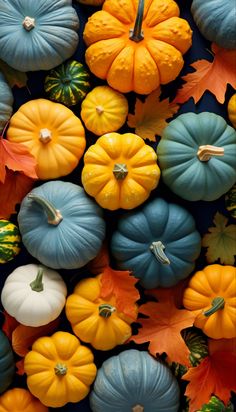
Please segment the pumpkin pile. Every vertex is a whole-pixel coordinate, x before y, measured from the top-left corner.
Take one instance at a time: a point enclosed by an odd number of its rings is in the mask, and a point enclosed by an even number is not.
[[[236,369],[236,271],[235,267],[236,233],[235,217],[236,169],[236,55],[235,6],[232,1],[194,0],[188,4],[179,0],[4,0],[0,8],[0,317],[0,412],[48,412],[54,410],[105,412],[167,412],[234,411],[236,386],[234,373]]]

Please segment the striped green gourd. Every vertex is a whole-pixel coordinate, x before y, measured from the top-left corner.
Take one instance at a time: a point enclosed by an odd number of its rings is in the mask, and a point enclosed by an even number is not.
[[[233,406],[231,402],[226,406],[224,404],[220,399],[215,396],[212,396],[208,403],[203,405],[201,409],[195,412],[233,412],[234,410]]]
[[[44,87],[46,92],[51,100],[61,103],[67,106],[71,106],[75,105],[83,100],[90,89],[89,74],[84,65],[75,60],[71,60],[66,62],[51,70],[45,79]]]
[[[235,184],[226,195],[225,198],[225,204],[226,208],[231,215],[232,217],[236,219],[236,184]]]
[[[21,240],[20,233],[18,227],[9,221],[2,219],[4,220],[0,220],[0,264],[3,264],[11,260],[20,252],[20,248]]]

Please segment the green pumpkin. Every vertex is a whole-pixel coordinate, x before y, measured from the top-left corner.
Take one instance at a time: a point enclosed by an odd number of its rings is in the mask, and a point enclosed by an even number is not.
[[[225,196],[225,201],[226,209],[228,210],[232,217],[236,219],[236,183]]]
[[[0,330],[0,393],[4,392],[9,386],[12,382],[15,370],[14,356],[8,339],[6,335]]]
[[[18,227],[7,220],[0,220],[0,264],[3,264],[13,259],[20,251],[20,245],[21,239]]]
[[[76,105],[79,102],[83,100],[90,89],[89,77],[90,77],[88,72],[82,64],[74,60],[71,60],[63,64],[50,71],[48,75],[45,80],[44,87],[46,92],[49,96],[50,99],[68,106]]]
[[[0,71],[0,131],[1,133],[5,125],[10,118],[12,113],[13,97],[12,91],[10,87],[6,81],[2,73]]]
[[[210,400],[207,404],[204,404],[200,410],[196,411],[197,412],[233,412],[234,410],[233,406],[230,402],[226,407],[224,404],[221,400],[214,396],[212,396]]]

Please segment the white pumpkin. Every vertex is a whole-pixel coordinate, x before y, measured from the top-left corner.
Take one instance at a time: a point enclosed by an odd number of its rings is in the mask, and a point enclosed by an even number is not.
[[[20,323],[27,326],[37,327],[47,324],[57,318],[60,314],[65,305],[67,290],[65,283],[59,273],[42,265],[32,264],[28,264],[17,268],[8,276],[3,287],[1,295],[1,299],[4,309]]]

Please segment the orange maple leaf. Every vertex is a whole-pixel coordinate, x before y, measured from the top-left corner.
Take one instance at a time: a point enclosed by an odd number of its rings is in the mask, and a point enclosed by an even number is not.
[[[190,366],[189,356],[190,352],[180,332],[184,329],[193,325],[196,316],[190,311],[183,309],[177,309],[173,301],[165,301],[163,302],[149,302],[140,306],[139,311],[150,318],[146,319],[141,318],[137,321],[143,326],[138,330],[138,335],[134,335],[129,339],[139,344],[147,342],[150,342],[148,349],[150,353],[154,356],[158,354],[166,353],[170,362],[177,362],[183,365]]]
[[[175,286],[167,288],[160,288],[150,289],[145,291],[145,294],[156,298],[157,301],[160,302],[164,303],[170,301],[168,302],[173,302],[178,309],[179,307],[179,309],[183,307],[183,294],[186,287],[189,282],[189,278],[185,278],[187,279],[184,279],[179,282]]]
[[[15,329],[19,324],[19,323],[15,318],[10,315],[4,310],[3,312],[4,316],[4,322],[2,326],[2,330],[6,335],[11,342],[12,336],[12,334]]]
[[[25,374],[24,367],[24,358],[21,358],[20,360],[16,362],[16,374],[20,375],[21,376]]]
[[[6,175],[4,183],[0,183],[0,218],[8,219],[12,215],[10,214],[16,213],[15,206],[20,203],[27,193],[32,189],[34,182],[35,181],[22,173],[12,171],[7,169],[6,171]]]
[[[106,298],[113,294],[116,298],[116,303],[117,309],[125,314],[131,318],[135,320],[137,317],[137,306],[135,302],[140,298],[139,292],[134,285],[139,281],[131,275],[129,271],[120,271],[114,270],[110,267],[106,267],[103,271],[101,278],[101,297],[105,299]]]
[[[206,90],[210,91],[220,103],[224,103],[227,84],[231,84],[233,88],[236,88],[236,50],[225,49],[220,47],[213,43],[212,46],[212,50],[214,54],[214,58],[212,62],[203,59],[197,61],[190,65],[195,69],[195,72],[187,74],[181,78],[186,82],[178,91],[173,103],[185,103],[192,96],[196,104],[199,101]]]

